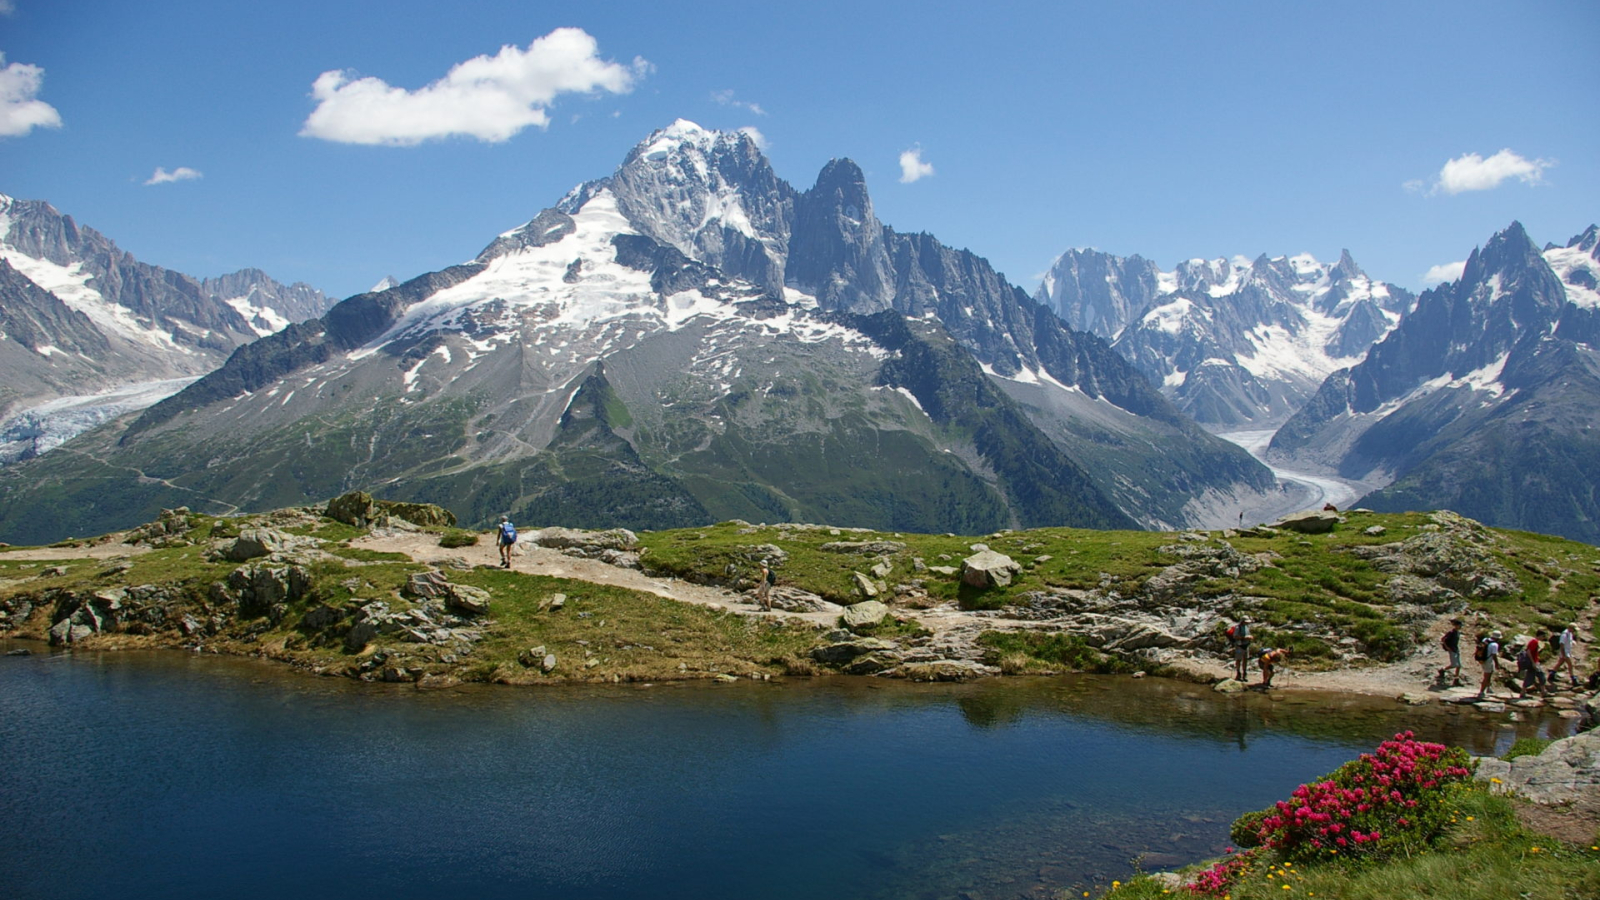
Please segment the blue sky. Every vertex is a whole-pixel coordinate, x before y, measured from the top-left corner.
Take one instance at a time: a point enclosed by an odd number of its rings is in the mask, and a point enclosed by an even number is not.
[[[1149,257],[1167,269],[1182,258],[1309,252],[1329,262],[1345,247],[1373,275],[1417,289],[1429,268],[1458,261],[1515,218],[1539,241],[1563,242],[1600,217],[1600,107],[1593,80],[1600,2],[1097,3],[703,2],[219,2],[0,0],[0,193],[48,201],[146,261],[204,277],[251,266],[346,297],[391,274],[403,279],[472,257],[498,233],[524,223],[579,182],[608,175],[633,145],[680,116],[716,129],[756,128],[778,175],[803,190],[831,157],[851,157],[864,168],[880,220],[903,232],[925,231],[983,255],[1028,291],[1060,251],[1083,246]]]

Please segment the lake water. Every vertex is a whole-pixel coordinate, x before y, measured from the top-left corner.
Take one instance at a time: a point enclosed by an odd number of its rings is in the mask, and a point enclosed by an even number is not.
[[[1265,805],[1405,727],[1483,753],[1502,751],[1516,735],[1564,735],[1565,721],[1548,718],[1507,727],[1466,710],[1408,709],[1390,701],[1303,695],[1221,697],[1202,687],[1163,680],[1083,676],[929,686],[861,679],[536,689],[478,687],[433,691],[315,678],[258,662],[170,653],[49,654],[33,643],[33,657],[0,657],[0,860],[5,896],[17,898],[323,897],[444,898],[956,898],[1046,897],[1125,878],[1141,853],[1149,871],[1219,853],[1235,815]]]

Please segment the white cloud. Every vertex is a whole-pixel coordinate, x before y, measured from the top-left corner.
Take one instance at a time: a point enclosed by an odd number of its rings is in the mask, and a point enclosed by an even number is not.
[[[1463,260],[1431,266],[1422,276],[1422,283],[1431,285],[1440,283],[1457,281],[1462,275],[1467,261]]]
[[[15,4],[10,0],[0,0],[0,15],[4,15],[9,16],[15,12]]]
[[[145,185],[155,185],[203,178],[202,173],[192,168],[180,166],[170,172],[162,167],[158,167],[150,178],[145,181]]]
[[[44,70],[38,66],[20,63],[4,65],[4,54],[0,53],[0,102],[0,137],[13,137],[27,135],[34,127],[59,128],[62,123],[59,113],[53,106],[35,98],[42,85]]]
[[[1428,193],[1432,195],[1441,192],[1452,195],[1466,192],[1494,189],[1509,179],[1517,179],[1528,185],[1541,184],[1545,170],[1555,165],[1555,161],[1543,159],[1528,159],[1508,149],[1504,149],[1486,158],[1476,153],[1468,153],[1445,162]],[[1409,190],[1420,190],[1420,182],[1410,181],[1404,186]]]
[[[300,135],[344,143],[410,146],[429,140],[460,136],[502,143],[529,126],[548,127],[548,108],[560,94],[605,91],[617,94],[629,92],[637,79],[651,71],[649,62],[637,58],[630,67],[598,58],[596,40],[579,28],[561,28],[533,41],[526,49],[506,44],[496,56],[480,56],[455,65],[443,78],[415,91],[394,87],[375,77],[359,77],[344,71],[325,71],[313,82],[312,95],[319,104],[304,123]]]
[[[759,104],[747,101],[742,101],[735,99],[735,91],[729,90],[714,91],[711,96],[714,101],[720,105],[733,107],[747,110],[759,116],[765,116],[766,112]]]
[[[915,147],[901,153],[899,159],[902,174],[899,180],[903,183],[912,183],[934,174],[934,168],[931,163],[924,162],[921,157],[922,151],[920,147]]]
[[[739,129],[738,132],[751,138],[751,139],[759,150],[766,151],[768,144],[767,140],[763,134],[756,128],[751,126],[747,126]]]

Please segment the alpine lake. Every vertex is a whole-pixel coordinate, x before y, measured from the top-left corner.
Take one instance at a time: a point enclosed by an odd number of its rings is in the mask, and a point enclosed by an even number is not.
[[[6,897],[449,898],[831,898],[1081,898],[1135,872],[1167,869],[1225,852],[1229,824],[1405,729],[1482,755],[1503,753],[1517,737],[1564,737],[1570,721],[1537,713],[1513,723],[1463,707],[1406,707],[1390,699],[1283,691],[1224,696],[1199,685],[1161,679],[1082,675],[932,686],[861,678],[536,688],[472,686],[433,690],[320,678],[255,660],[171,652],[55,653],[36,643],[0,641],[0,653],[26,647],[33,655],[0,657],[0,849]]]

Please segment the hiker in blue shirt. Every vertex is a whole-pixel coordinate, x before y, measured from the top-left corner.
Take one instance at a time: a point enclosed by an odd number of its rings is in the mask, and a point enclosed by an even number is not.
[[[501,568],[511,568],[511,560],[512,550],[517,540],[517,531],[507,515],[502,515],[497,533],[497,540],[501,561]]]

